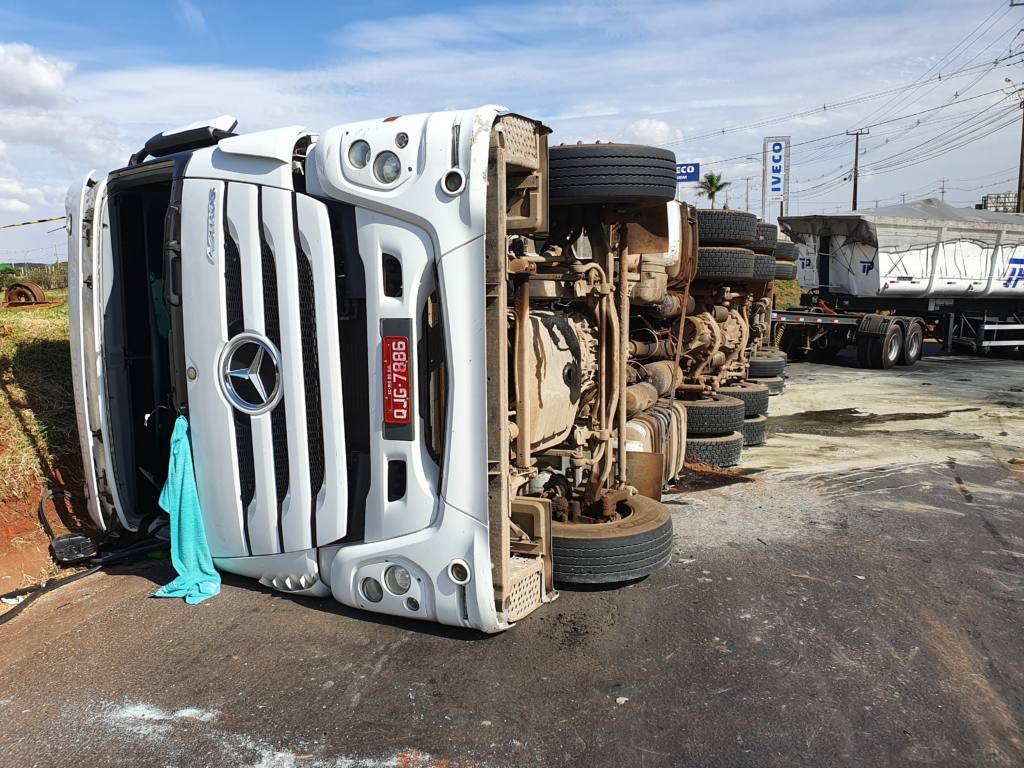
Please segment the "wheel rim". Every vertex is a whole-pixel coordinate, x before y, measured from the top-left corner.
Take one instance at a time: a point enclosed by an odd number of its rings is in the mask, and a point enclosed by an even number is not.
[[[916,359],[920,350],[920,337],[915,333],[911,333],[907,351],[909,359]]]
[[[899,356],[900,342],[898,335],[894,334],[889,337],[887,347],[887,356],[890,360],[894,360]]]

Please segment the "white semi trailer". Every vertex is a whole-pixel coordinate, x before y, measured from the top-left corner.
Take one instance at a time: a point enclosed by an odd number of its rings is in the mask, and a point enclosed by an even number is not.
[[[776,337],[790,354],[832,355],[855,343],[861,366],[887,368],[897,364],[912,365],[921,355],[925,334],[934,335],[949,349],[956,347],[979,353],[998,348],[1024,348],[1024,216],[972,209],[959,209],[933,198],[902,205],[837,214],[782,217],[779,225],[797,246],[797,275],[802,292],[802,308],[777,308],[773,315]]]

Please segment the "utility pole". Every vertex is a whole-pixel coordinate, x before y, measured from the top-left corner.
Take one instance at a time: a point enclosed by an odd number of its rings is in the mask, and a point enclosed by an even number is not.
[[[901,201],[904,205],[906,201],[906,193],[901,193]]]
[[[870,133],[870,129],[866,128],[850,131],[846,131],[846,135],[851,135],[855,137],[855,145],[854,160],[852,178],[853,182],[852,199],[852,210],[856,212],[858,202],[857,198],[858,192],[859,160],[859,140],[861,135],[865,135]]]
[[[940,189],[941,191],[941,200],[944,201],[945,193],[945,183],[947,179],[945,178],[940,179],[941,183]]]
[[[749,212],[750,206],[750,197],[749,199],[750,183],[751,177],[747,177],[744,179],[746,184],[745,199],[745,210]]]
[[[1019,169],[1017,190],[1016,213],[1024,213],[1024,100],[1020,105],[1022,113],[1021,149],[1019,159]]]

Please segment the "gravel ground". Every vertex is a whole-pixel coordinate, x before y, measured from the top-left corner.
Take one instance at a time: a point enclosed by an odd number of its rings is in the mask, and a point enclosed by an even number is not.
[[[842,358],[838,365],[793,364],[786,394],[772,399],[769,445],[745,451],[744,472],[729,484],[671,497],[678,543],[672,564],[650,578],[619,589],[570,591],[502,636],[486,637],[429,625],[383,620],[324,601],[291,599],[230,577],[221,596],[199,607],[145,597],[169,575],[160,562],[90,577],[51,594],[0,630],[0,765],[9,766],[409,766],[967,766],[1024,764],[1024,643],[1021,626],[1024,585],[1024,466],[1011,461],[1024,458],[1024,363],[937,356],[910,369],[859,371]]]

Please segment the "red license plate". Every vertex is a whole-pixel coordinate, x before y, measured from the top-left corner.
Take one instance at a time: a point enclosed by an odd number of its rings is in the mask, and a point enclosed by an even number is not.
[[[383,336],[383,372],[384,422],[390,424],[409,424],[411,420],[411,389],[409,359],[409,338],[404,336]]]

